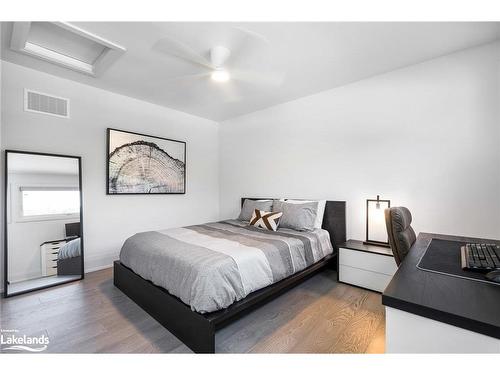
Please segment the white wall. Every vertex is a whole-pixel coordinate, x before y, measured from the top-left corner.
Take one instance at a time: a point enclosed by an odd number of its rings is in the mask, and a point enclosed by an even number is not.
[[[365,234],[365,200],[380,194],[382,198],[390,198],[393,206],[405,205],[413,212],[415,230],[500,238],[500,161],[499,76],[500,44],[496,43],[460,52],[344,86],[223,122],[220,128],[220,196],[222,217],[236,217],[241,196],[316,198],[347,200],[348,238],[364,239]]]
[[[37,186],[72,187],[78,188],[78,175],[37,173],[9,173],[7,196],[7,227],[9,256],[8,257],[8,275],[9,282],[22,281],[42,276],[41,255],[40,245],[44,242],[65,239],[65,224],[80,221],[79,213],[69,218],[53,220],[27,220],[22,218],[22,207],[20,187],[26,186],[31,187]]]
[[[4,243],[4,225],[0,225],[0,286],[0,292],[3,292],[3,285],[4,281],[3,277],[4,263],[4,255],[3,251]],[[3,84],[2,79],[3,64],[2,55],[2,49],[0,49],[0,147],[2,144],[2,126],[3,114],[2,91],[1,89]],[[4,180],[5,177],[4,172],[4,156],[3,152],[0,156],[0,198],[3,198]],[[3,204],[4,204],[3,199],[0,199],[0,223],[3,224],[4,217],[3,214],[4,213]],[[2,22],[0,22],[0,40],[2,40]]]
[[[82,156],[85,259],[86,271],[108,265],[117,257],[123,241],[129,236],[137,232],[205,222],[217,219],[219,207],[218,164],[218,127],[217,123],[166,108],[80,84],[3,61],[2,102],[2,148],[55,153]],[[106,196],[106,131],[107,127],[133,131],[169,138],[187,141],[187,187],[185,195],[166,195],[148,196],[144,195]],[[71,102],[71,119],[63,119],[23,111],[23,88],[28,88],[69,98]]]

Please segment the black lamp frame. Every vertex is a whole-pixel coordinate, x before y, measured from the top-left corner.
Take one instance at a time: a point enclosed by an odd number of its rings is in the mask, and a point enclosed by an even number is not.
[[[373,245],[385,247],[390,247],[389,242],[386,242],[369,240],[369,203],[372,202],[382,203],[381,202],[387,203],[389,209],[390,207],[390,200],[382,200],[378,194],[376,199],[367,199],[366,202],[366,239],[363,243],[367,245]]]

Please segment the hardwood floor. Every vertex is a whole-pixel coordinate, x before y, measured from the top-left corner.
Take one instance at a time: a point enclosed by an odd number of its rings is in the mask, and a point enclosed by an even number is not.
[[[216,333],[216,353],[383,353],[385,345],[385,325],[384,311],[379,294],[336,282],[336,272],[326,270],[221,330]],[[5,329],[18,329],[18,334],[35,335],[45,333],[49,338],[48,352],[92,353],[96,352],[115,353],[191,353],[189,349],[115,287],[112,282],[112,268],[87,274],[84,280],[41,291],[0,300],[0,328]]]

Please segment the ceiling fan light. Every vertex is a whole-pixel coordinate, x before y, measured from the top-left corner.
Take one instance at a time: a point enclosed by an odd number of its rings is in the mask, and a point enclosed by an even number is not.
[[[230,79],[230,75],[227,71],[223,70],[216,70],[212,72],[211,76],[212,80],[216,81],[217,82],[226,82]]]

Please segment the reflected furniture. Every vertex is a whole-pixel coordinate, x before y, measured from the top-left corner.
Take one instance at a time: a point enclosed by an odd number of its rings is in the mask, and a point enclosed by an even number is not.
[[[41,245],[41,260],[42,276],[46,276],[57,275],[62,276],[73,275],[77,275],[81,273],[81,266],[82,260],[81,256],[82,255],[65,259],[59,259],[59,250],[70,241],[78,237],[70,237],[65,239],[45,242]]]
[[[42,276],[46,276],[57,275],[58,271],[57,268],[59,248],[68,242],[65,238],[61,240],[47,241],[41,244],[40,248],[41,254],[41,260]]]

